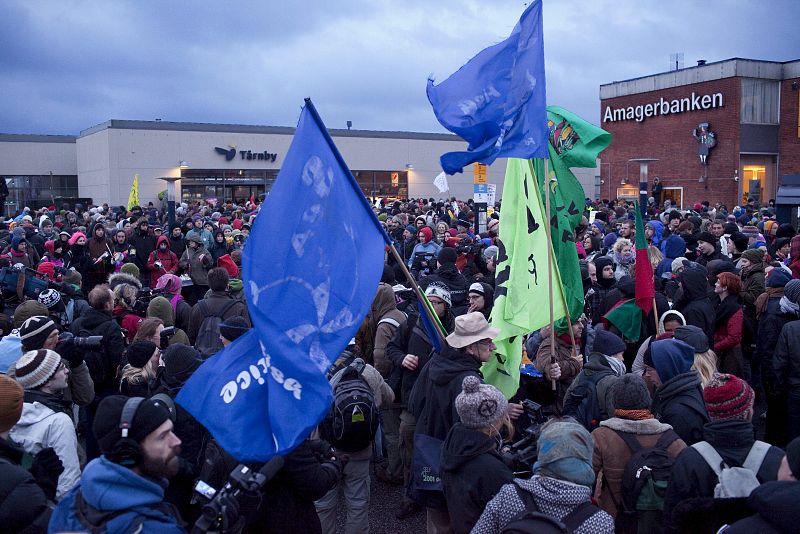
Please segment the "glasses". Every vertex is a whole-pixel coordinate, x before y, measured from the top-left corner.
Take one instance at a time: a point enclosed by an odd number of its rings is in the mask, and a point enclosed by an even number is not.
[[[429,299],[431,304],[433,305],[444,306],[445,304],[445,302],[440,300],[435,301]]]
[[[478,344],[482,346],[489,346],[493,344],[493,340],[491,339],[485,339],[478,342]]]

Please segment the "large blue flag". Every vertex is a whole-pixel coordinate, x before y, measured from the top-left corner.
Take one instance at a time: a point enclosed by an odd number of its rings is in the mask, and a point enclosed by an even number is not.
[[[526,159],[548,157],[548,137],[541,0],[536,0],[525,11],[509,37],[504,41],[483,50],[447,79],[436,86],[428,79],[427,94],[437,118],[444,127],[460,136],[469,143],[467,152],[447,152],[440,159],[443,170],[449,174],[461,172],[464,166],[474,162],[490,164],[498,157],[512,157]]]
[[[176,400],[212,433],[224,449],[241,461],[264,461],[276,454],[286,453],[300,443],[321,420],[331,405],[331,390],[325,374],[356,332],[371,306],[382,271],[384,235],[354,178],[335,147],[309,99],[299,120],[295,136],[274,186],[261,209],[242,257],[245,288],[253,329],[204,363],[185,385]]]

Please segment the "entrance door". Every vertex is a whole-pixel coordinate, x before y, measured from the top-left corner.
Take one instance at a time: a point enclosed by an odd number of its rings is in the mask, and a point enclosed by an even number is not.
[[[678,207],[678,209],[683,209],[683,187],[664,187],[662,191],[662,197],[663,201],[670,200],[671,204]]]

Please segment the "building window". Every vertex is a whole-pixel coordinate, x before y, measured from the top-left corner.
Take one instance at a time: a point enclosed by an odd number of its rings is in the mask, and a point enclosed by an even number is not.
[[[752,124],[779,124],[779,81],[744,78],[741,81],[741,123]]]
[[[27,206],[34,209],[55,204],[59,208],[62,201],[74,202],[78,196],[78,177],[74,175],[17,175],[3,177],[6,181],[9,192],[5,205],[3,214],[15,213]]]
[[[765,179],[767,170],[765,165],[744,165],[743,170],[744,177],[743,188],[743,203],[747,203],[749,199],[761,203],[763,199],[763,192]]]

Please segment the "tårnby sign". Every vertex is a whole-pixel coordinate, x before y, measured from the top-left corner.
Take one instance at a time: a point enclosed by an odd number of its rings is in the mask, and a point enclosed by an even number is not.
[[[693,111],[706,110],[723,107],[723,96],[721,92],[711,94],[699,95],[692,91],[691,96],[672,100],[666,100],[662,97],[658,101],[648,104],[616,108],[607,105],[603,114],[603,122],[615,122],[629,120],[635,120],[642,123],[646,118],[662,115],[676,114]]]

